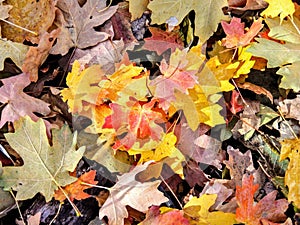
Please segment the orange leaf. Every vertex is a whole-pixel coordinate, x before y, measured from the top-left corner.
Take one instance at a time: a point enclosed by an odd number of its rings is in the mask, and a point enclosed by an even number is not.
[[[233,17],[230,23],[227,23],[223,21],[222,20],[221,24],[227,36],[226,37],[223,41],[223,45],[227,47],[228,48],[232,48],[241,46],[245,46],[249,44],[250,44],[250,42],[258,33],[263,27],[261,20],[255,20],[246,34],[244,28],[244,23],[241,23],[241,19],[239,18]]]
[[[67,194],[71,201],[72,201],[75,199],[80,200],[85,199],[90,197],[90,195],[84,192],[84,190],[90,188],[90,186],[82,184],[82,182],[92,184],[97,184],[97,181],[93,180],[95,179],[96,171],[94,170],[92,170],[83,174],[74,182],[64,187],[63,188],[64,192],[67,193]],[[60,189],[55,192],[54,197],[55,199],[61,201],[59,202],[63,202],[66,198],[66,197],[62,191]]]
[[[237,202],[239,207],[236,210],[236,219],[240,222],[246,223],[248,225],[261,225],[261,220],[264,219],[264,221],[268,220],[272,222],[279,222],[283,221],[287,218],[284,213],[288,207],[288,203],[286,199],[275,200],[276,198],[277,192],[273,191],[267,195],[257,203],[254,202],[254,193],[259,189],[259,185],[253,183],[253,175],[248,176],[244,175],[243,179],[242,186],[236,186],[236,196]]]

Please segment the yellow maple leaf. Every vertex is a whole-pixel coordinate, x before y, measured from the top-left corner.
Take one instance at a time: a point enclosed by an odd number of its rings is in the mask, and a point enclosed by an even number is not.
[[[204,194],[198,198],[196,197],[192,197],[189,201],[184,207],[183,210],[186,216],[189,220],[191,225],[208,225],[212,224],[217,225],[231,225],[236,223],[235,214],[229,213],[225,213],[221,211],[217,211],[211,212],[209,210],[210,207],[215,203],[217,196],[216,194]]]
[[[261,14],[263,16],[271,17],[272,18],[277,17],[280,13],[280,25],[285,17],[293,15],[294,11],[295,13],[295,8],[293,3],[292,0],[264,0],[269,4],[268,8],[264,10]]]
[[[300,150],[299,152],[300,140],[298,139],[287,139],[281,142],[281,148],[280,161],[289,158],[290,160],[285,176],[285,184],[288,186],[289,190],[288,196],[288,200],[294,202],[295,206],[300,209],[300,185],[299,187],[300,180],[299,176],[300,172]]]

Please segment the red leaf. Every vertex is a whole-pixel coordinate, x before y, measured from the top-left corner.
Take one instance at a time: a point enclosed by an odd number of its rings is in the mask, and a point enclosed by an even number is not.
[[[239,18],[233,17],[230,23],[229,23],[222,21],[221,24],[227,36],[226,37],[223,41],[223,45],[227,47],[227,48],[231,48],[248,45],[250,42],[258,33],[263,27],[261,20],[255,20],[246,34],[244,28],[244,23],[241,23],[241,19]]]
[[[175,225],[179,224],[184,225],[188,225],[190,224],[188,220],[187,219],[183,217],[183,211],[178,210],[174,210],[161,214],[158,206],[152,206],[146,215],[146,219],[139,224],[140,225],[154,225],[152,224],[159,225]]]
[[[246,223],[248,225],[261,225],[261,219],[269,220],[272,222],[277,222],[283,221],[287,218],[284,213],[288,207],[288,203],[286,199],[275,200],[277,192],[275,190],[267,195],[256,204],[255,205],[254,198],[254,193],[258,190],[259,186],[258,183],[254,185],[253,180],[253,175],[248,176],[244,174],[242,186],[236,186],[236,197],[239,208],[237,208],[236,213],[236,219],[240,222]]]
[[[151,51],[156,51],[158,55],[160,55],[168,49],[171,49],[171,52],[174,52],[176,48],[182,49],[183,47],[183,43],[181,39],[180,38],[179,33],[175,31],[169,32],[167,32],[155,27],[149,27],[149,29],[152,35],[152,37],[143,39],[145,40],[144,48]]]

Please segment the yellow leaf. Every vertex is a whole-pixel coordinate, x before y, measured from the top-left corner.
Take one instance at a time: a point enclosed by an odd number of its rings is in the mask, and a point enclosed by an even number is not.
[[[236,223],[235,216],[235,214],[229,213],[225,213],[221,211],[209,212],[209,208],[215,203],[217,196],[216,194],[208,195],[210,194],[204,194],[198,198],[194,197],[185,205],[183,211],[184,209],[185,214],[189,220],[191,225],[231,225]]]
[[[282,160],[289,157],[290,161],[285,176],[285,184],[288,186],[289,190],[288,196],[288,200],[293,202],[297,208],[300,208],[300,187],[299,185],[300,181],[299,177],[300,171],[300,152],[299,148],[300,144],[300,140],[298,139],[287,139],[281,142],[282,147],[281,150],[280,160]]]
[[[147,10],[147,6],[149,2],[149,0],[127,0],[129,3],[129,11],[131,14],[131,21],[132,21],[141,17],[144,12],[145,11]]]
[[[280,13],[280,23],[282,22],[284,18],[288,16],[292,16],[295,11],[295,8],[293,3],[292,0],[264,0],[269,4],[268,8],[261,13],[261,15],[273,18],[278,16]]]

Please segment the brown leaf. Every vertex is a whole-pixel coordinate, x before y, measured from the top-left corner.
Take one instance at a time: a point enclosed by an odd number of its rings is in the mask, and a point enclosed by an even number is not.
[[[260,86],[253,84],[249,82],[246,82],[242,83],[237,83],[237,85],[239,88],[246,89],[252,91],[257,94],[259,95],[262,94],[269,98],[269,100],[270,100],[272,104],[273,102],[273,97],[271,93],[266,89]]]
[[[9,17],[7,20],[17,25],[35,32],[38,34],[42,34],[46,32],[52,24],[54,20],[55,16],[55,8],[56,0],[45,0],[41,1],[23,0],[17,0],[19,1],[11,0],[6,0],[6,3],[13,6],[9,13]],[[10,40],[21,43],[25,40],[31,41],[33,43],[39,43],[39,37],[29,32],[6,23],[1,23],[2,32],[2,36]]]
[[[38,70],[40,65],[45,61],[48,56],[49,52],[52,47],[53,44],[60,32],[60,29],[56,29],[49,33],[47,32],[43,33],[40,37],[40,39],[39,43],[37,47],[30,47],[26,55],[26,57],[22,66],[22,69],[24,73],[28,73],[30,76],[30,81],[36,82],[38,79]]]
[[[0,102],[7,104],[3,109],[1,116],[0,127],[1,127],[8,121],[13,122],[17,120],[21,117],[28,115],[32,120],[37,121],[38,117],[33,113],[36,112],[45,115],[49,114],[50,110],[48,104],[36,98],[30,96],[23,92],[23,89],[30,84],[29,76],[23,73],[22,74],[4,79],[1,80],[3,85],[0,89]]]
[[[190,187],[194,187],[197,184],[201,187],[205,186],[204,185],[208,180],[208,179],[204,173],[200,168],[198,164],[194,161],[191,160],[185,165],[184,170],[184,175],[185,179],[188,183]]]
[[[128,218],[128,213],[125,206],[127,205],[137,210],[142,212],[146,212],[151,205],[158,205],[169,200],[165,197],[164,197],[162,193],[157,190],[157,188],[161,181],[157,181],[147,182],[141,183],[134,178],[140,172],[146,169],[151,162],[150,161],[142,165],[137,166],[130,172],[118,177],[118,181],[110,190],[110,195],[101,208],[99,212],[99,218],[108,217],[109,223],[111,225],[124,225],[124,218]]]
[[[81,8],[77,0],[58,0],[57,7],[63,12],[63,18],[60,13],[56,13],[58,17],[55,24],[62,29],[62,33],[58,38],[56,43],[51,51],[51,54],[59,54],[66,55],[70,47],[76,47],[82,49],[95,45],[107,39],[110,36],[106,33],[96,31],[94,28],[102,24],[112,16],[117,10],[117,6],[113,6],[106,9],[106,0],[87,0],[85,4]]]

